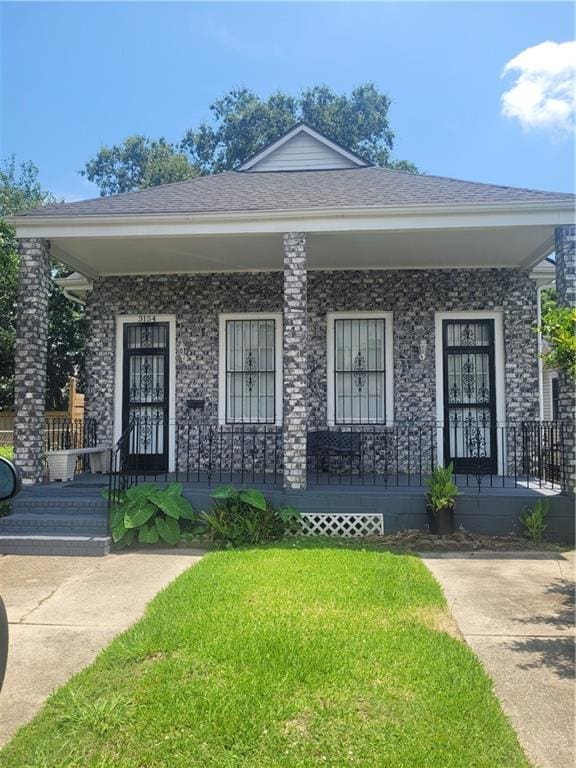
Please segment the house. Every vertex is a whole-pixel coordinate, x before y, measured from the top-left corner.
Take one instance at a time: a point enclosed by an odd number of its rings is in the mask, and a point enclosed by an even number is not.
[[[537,316],[538,265],[555,249],[559,300],[572,304],[576,297],[574,196],[381,169],[302,122],[233,171],[120,195],[45,207],[11,219],[21,240],[20,300],[18,308],[15,451],[29,484],[42,477],[42,433],[50,253],[76,271],[59,283],[70,299],[85,302],[88,320],[86,413],[96,424],[99,442],[111,446],[116,472],[177,474],[190,484],[231,480],[269,485],[310,505],[323,485],[337,490],[326,504],[338,506],[350,486],[356,495],[377,487],[383,494],[413,488],[421,504],[421,486],[432,465],[452,462],[465,487],[486,489],[481,515],[501,514],[491,490],[497,485],[521,509],[532,481],[574,487],[573,391],[567,382],[561,389],[557,426],[545,435],[540,428]]]

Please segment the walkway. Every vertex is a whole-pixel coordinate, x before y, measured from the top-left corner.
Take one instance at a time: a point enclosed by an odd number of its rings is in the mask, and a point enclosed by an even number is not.
[[[574,553],[515,553],[427,554],[422,558],[442,586],[454,617],[465,639],[481,660],[494,682],[495,690],[512,722],[527,754],[534,764],[543,768],[564,768],[575,764],[574,610]]]
[[[51,692],[92,661],[100,650],[117,634],[138,620],[152,597],[183,571],[198,560],[202,552],[177,549],[164,551],[120,553],[101,558],[33,556],[0,556],[0,589],[7,608],[10,625],[10,646],[6,678],[0,697],[0,745],[6,742],[18,727],[33,717]]]

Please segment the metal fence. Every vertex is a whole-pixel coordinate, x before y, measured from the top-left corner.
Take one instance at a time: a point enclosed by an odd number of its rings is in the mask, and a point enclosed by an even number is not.
[[[238,424],[220,425],[188,420],[170,421],[166,442],[175,445],[169,468],[167,447],[163,456],[158,452],[165,447],[161,439],[150,440],[142,436],[147,427],[135,419],[125,431],[111,455],[111,488],[128,487],[144,478],[173,479],[188,483],[211,485],[225,483],[244,485],[276,486],[282,483],[284,464],[283,428],[279,426]],[[381,425],[328,426],[324,424],[309,424],[307,431],[307,482],[309,487],[329,485],[376,486],[387,488],[424,487],[432,471],[439,463],[448,463],[452,427],[436,424],[404,423],[391,426]],[[561,490],[564,461],[563,430],[559,422],[522,422],[483,427],[474,426],[475,434],[458,433],[458,441],[452,440],[460,452],[454,459],[456,480],[460,487],[481,490],[489,488],[546,488]]]

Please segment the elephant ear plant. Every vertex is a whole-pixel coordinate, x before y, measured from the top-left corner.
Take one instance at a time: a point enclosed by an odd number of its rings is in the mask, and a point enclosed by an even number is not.
[[[223,486],[216,489],[212,495],[214,502],[209,511],[200,513],[200,520],[205,532],[217,546],[232,547],[258,544],[263,542],[277,540],[287,533],[297,532],[300,514],[292,507],[282,508],[275,508],[258,489],[237,490],[232,486]]]
[[[180,541],[183,531],[182,521],[196,521],[198,517],[191,505],[182,495],[183,487],[181,483],[172,483],[161,489],[154,484],[147,483],[132,487],[117,494],[115,500],[116,504],[111,511],[111,519],[112,539],[118,548],[128,547],[137,541],[140,544],[155,544],[161,541],[174,546]]]
[[[453,479],[453,462],[446,467],[437,466],[433,471],[428,481],[428,491],[426,495],[428,521],[431,533],[441,535],[454,533],[454,515],[455,497],[461,493]]]

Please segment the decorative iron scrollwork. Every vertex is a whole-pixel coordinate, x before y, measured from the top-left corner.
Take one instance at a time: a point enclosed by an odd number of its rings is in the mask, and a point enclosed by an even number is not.
[[[250,395],[256,385],[256,362],[255,357],[252,351],[249,351],[246,355],[244,373],[245,381],[245,385]]]
[[[361,393],[365,385],[367,377],[367,372],[366,359],[359,350],[353,361],[353,371],[352,369],[354,384],[359,393]]]

